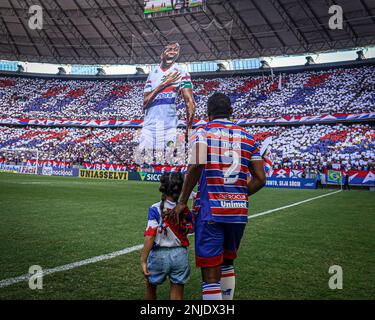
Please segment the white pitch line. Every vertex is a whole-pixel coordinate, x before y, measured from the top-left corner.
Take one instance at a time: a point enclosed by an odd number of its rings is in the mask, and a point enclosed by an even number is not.
[[[69,270],[80,267],[86,265],[98,262],[107,260],[139,250],[143,248],[143,244],[141,244],[118,251],[103,255],[94,257],[76,262],[49,269],[43,270],[43,276],[55,273]],[[29,274],[25,274],[14,278],[11,278],[0,281],[0,288],[1,288],[25,281],[28,281],[31,275]]]
[[[67,271],[83,266],[103,261],[112,259],[116,257],[140,250],[143,248],[143,243],[135,246],[131,247],[118,251],[90,258],[76,262],[68,264],[53,268],[43,270],[43,277],[50,274]],[[268,214],[274,212],[282,210],[302,204],[308,202],[328,196],[341,192],[341,190],[337,191],[311,198],[288,205],[256,214],[248,216],[248,219],[250,219]],[[27,281],[31,278],[31,274],[25,274],[20,276],[12,278],[5,279],[0,281],[0,288],[6,287],[21,282]]]
[[[249,217],[247,218],[250,219],[268,214],[274,212],[278,211],[292,207],[305,203],[318,199],[325,197],[341,192],[343,190],[339,190],[337,191],[322,195],[311,198],[298,202],[278,208],[270,210],[256,214],[247,216]]]

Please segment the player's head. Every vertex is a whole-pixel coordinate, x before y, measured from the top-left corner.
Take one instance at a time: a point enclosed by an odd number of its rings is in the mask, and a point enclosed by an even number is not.
[[[210,121],[214,119],[223,118],[230,118],[232,114],[233,110],[230,99],[228,96],[222,93],[214,93],[208,100],[207,106],[207,110],[208,116]]]
[[[160,208],[162,213],[164,210],[164,202],[168,196],[172,198],[174,202],[177,202],[179,197],[181,193],[184,180],[184,175],[180,172],[172,172],[170,173],[165,173],[161,176],[160,181],[160,186],[159,190],[162,194],[161,200],[162,200]]]
[[[180,54],[180,47],[179,43],[175,42],[170,42],[165,46],[163,51],[161,55],[161,61],[162,65],[166,67],[172,65],[178,58]]]

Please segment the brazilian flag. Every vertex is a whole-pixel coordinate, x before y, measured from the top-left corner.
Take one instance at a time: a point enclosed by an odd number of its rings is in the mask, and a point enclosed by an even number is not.
[[[342,173],[341,171],[329,170],[328,171],[327,183],[334,183],[336,184],[341,183],[342,179]]]

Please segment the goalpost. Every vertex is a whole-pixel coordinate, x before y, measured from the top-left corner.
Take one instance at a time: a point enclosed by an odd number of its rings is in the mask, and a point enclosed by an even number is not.
[[[0,159],[5,161],[2,161],[2,166],[4,169],[14,167],[18,173],[31,174],[38,174],[39,156],[39,150],[37,149],[17,148],[13,148],[9,149],[5,148],[6,149],[0,149]]]

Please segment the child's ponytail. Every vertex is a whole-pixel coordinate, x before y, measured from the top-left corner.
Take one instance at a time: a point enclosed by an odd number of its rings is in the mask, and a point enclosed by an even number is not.
[[[161,176],[160,181],[161,184],[159,190],[162,193],[160,207],[161,214],[163,218],[166,214],[165,210],[165,203],[167,196],[172,197],[174,202],[177,202],[179,197],[182,190],[182,189],[184,178],[181,172],[173,172],[171,173],[166,173]]]

